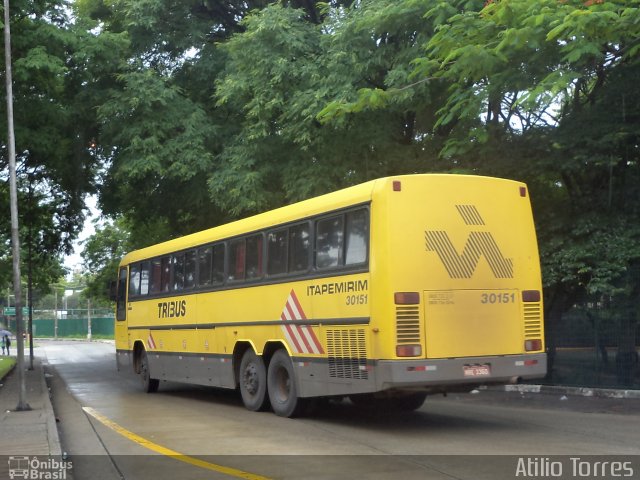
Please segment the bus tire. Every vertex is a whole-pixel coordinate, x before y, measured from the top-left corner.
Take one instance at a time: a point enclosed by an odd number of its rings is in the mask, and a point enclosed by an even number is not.
[[[146,351],[142,350],[140,355],[140,374],[142,382],[143,390],[147,393],[153,393],[157,391],[159,386],[159,380],[151,377],[150,369],[147,355]]]
[[[242,356],[239,373],[239,383],[242,399],[245,406],[248,410],[255,411],[260,411],[266,409],[268,405],[267,386],[267,378],[266,369],[262,357],[258,356],[250,347]]]
[[[276,415],[284,417],[294,417],[300,414],[305,408],[308,400],[298,397],[292,361],[285,350],[281,349],[274,353],[269,364],[267,380],[269,397],[273,411]]]
[[[392,401],[392,408],[397,411],[401,411],[405,412],[414,411],[420,408],[423,404],[427,398],[427,394],[423,392],[415,392],[402,396],[391,399]]]

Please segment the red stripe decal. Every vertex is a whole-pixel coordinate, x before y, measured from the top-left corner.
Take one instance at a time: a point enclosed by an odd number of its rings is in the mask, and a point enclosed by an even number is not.
[[[307,318],[302,308],[296,295],[294,290],[292,290],[290,294],[297,309],[300,314],[301,318],[299,319],[307,319]]]
[[[293,332],[293,328],[291,325],[287,325],[283,327],[286,328],[293,342],[297,352],[301,352],[302,350],[298,342],[295,333]]]
[[[309,330],[302,326],[297,326],[298,331],[306,347],[306,352],[310,354],[313,350],[310,344],[309,343],[304,330]]]
[[[307,327],[307,330],[311,336],[313,341],[315,344],[317,348],[320,353],[324,353],[324,351],[321,344],[318,339],[315,333],[311,327]]]

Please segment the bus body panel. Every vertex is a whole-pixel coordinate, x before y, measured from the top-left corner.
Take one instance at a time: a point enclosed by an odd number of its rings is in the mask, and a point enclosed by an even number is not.
[[[523,183],[492,178],[455,175],[413,175],[381,179],[127,254],[120,265],[126,266],[208,244],[300,222],[313,222],[345,209],[368,208],[370,222],[367,264],[358,271],[312,271],[294,278],[265,277],[253,284],[228,282],[213,291],[193,290],[127,300],[127,319],[116,323],[117,367],[135,365],[136,348],[145,349],[154,378],[233,388],[237,385],[236,371],[243,349],[251,348],[268,362],[274,348],[285,347],[292,360],[299,397],[343,395],[401,390],[445,391],[543,376],[546,372],[542,318],[541,282],[536,239],[527,189]]]
[[[389,262],[382,271],[371,274],[376,280],[381,276],[389,279],[384,288],[388,296],[396,292],[417,292],[421,295],[420,304],[414,307],[418,332],[411,341],[424,347],[422,356],[426,358],[448,358],[469,356],[525,354],[525,306],[522,301],[522,292],[529,290],[542,291],[537,246],[529,199],[524,183],[482,177],[448,176],[433,175],[428,177],[405,177],[401,179],[401,190],[388,193],[385,213],[379,219],[389,233],[385,249]],[[536,303],[539,351],[544,351],[542,332],[541,299]],[[387,352],[381,352],[381,357],[394,358],[393,343],[387,342]],[[412,306],[396,307],[395,318],[401,308],[411,310]],[[385,316],[391,316],[387,306]]]

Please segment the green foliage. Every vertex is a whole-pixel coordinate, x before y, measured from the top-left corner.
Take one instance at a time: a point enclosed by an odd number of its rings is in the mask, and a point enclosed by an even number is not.
[[[96,226],[96,232],[83,242],[84,247],[82,253],[85,271],[89,273],[84,280],[86,284],[85,294],[87,298],[109,300],[109,288],[110,282],[117,279],[117,271],[120,260],[132,247],[130,229],[125,220],[121,218],[113,222],[108,222],[101,226]]]
[[[65,1],[42,2],[23,0],[11,3],[11,18],[14,96],[14,117],[18,171],[19,205],[23,267],[22,272],[27,275],[27,264],[32,266],[33,280],[37,286],[44,288],[63,273],[60,264],[61,256],[70,251],[72,242],[82,227],[85,194],[94,190],[97,157],[89,146],[96,132],[95,111],[89,102],[95,97],[86,87],[98,79],[87,68],[95,60],[112,56],[117,52],[99,53],[100,49],[114,44],[112,36],[98,39],[86,31],[82,22],[70,21]],[[6,248],[0,254],[0,285],[7,285],[10,280],[9,257],[9,225],[8,190],[3,181],[0,190],[8,205],[0,219],[0,241]],[[7,132],[4,101],[0,107],[0,128]],[[4,173],[7,163],[7,146],[3,143],[0,167]],[[95,71],[105,71],[101,64]]]
[[[206,147],[208,139],[215,134],[203,110],[196,104],[182,94],[179,87],[168,82],[152,70],[123,74],[120,78],[124,89],[113,91],[106,103],[99,107],[98,114],[106,125],[102,132],[102,148],[117,152],[113,159],[113,166],[106,185],[113,197],[102,197],[107,214],[122,211],[141,222],[150,216],[165,216],[172,219],[175,231],[193,228],[192,222],[197,222],[194,212],[190,213],[189,208],[195,209],[198,203],[205,203],[207,199],[199,185],[203,185],[202,173],[210,169],[212,157]]]
[[[79,18],[95,31],[90,37],[113,46],[88,82],[99,119],[97,159],[108,164],[100,199],[109,215],[124,215],[130,222],[132,247],[175,236],[378,176],[429,171],[478,173],[525,180],[529,185],[538,227],[548,298],[562,298],[566,307],[582,297],[637,296],[639,280],[629,273],[638,261],[640,198],[640,92],[639,75],[640,0],[442,1],[438,0],[284,1],[178,2],[174,0],[83,0],[76,3]],[[35,49],[24,66],[39,70],[48,57]],[[70,68],[53,62],[47,68]],[[102,49],[85,47],[94,56]],[[135,233],[154,231],[155,237]]]

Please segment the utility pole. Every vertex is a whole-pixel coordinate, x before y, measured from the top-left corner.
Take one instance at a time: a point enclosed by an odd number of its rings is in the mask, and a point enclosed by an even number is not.
[[[54,287],[55,296],[54,317],[54,339],[56,339],[57,341],[58,333],[58,292],[56,288]]]
[[[87,337],[89,342],[93,341],[92,340],[92,329],[91,308],[91,301],[92,300],[88,299],[87,309],[88,327],[88,333]]]
[[[32,236],[33,214],[33,189],[32,191],[33,176],[30,171],[28,174],[29,181],[28,192],[28,213],[27,217],[28,221],[28,285],[27,289],[28,317],[28,324],[29,354],[29,370],[34,370],[33,362],[34,358],[33,343],[33,297],[32,264]]]
[[[21,411],[32,410],[26,401],[26,390],[24,366],[24,348],[21,288],[20,257],[19,225],[18,214],[15,136],[13,120],[13,101],[11,55],[10,16],[9,0],[4,0],[4,28],[5,50],[7,120],[8,128],[8,145],[10,185],[11,238],[13,262],[13,279],[16,313],[17,365],[19,388],[19,398],[16,410]]]

